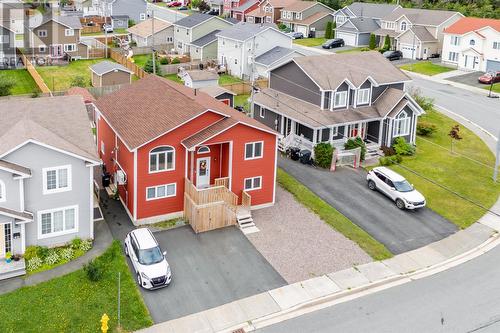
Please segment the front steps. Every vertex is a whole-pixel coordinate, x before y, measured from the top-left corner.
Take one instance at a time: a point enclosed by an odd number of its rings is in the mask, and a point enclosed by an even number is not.
[[[256,227],[256,226],[254,222],[250,211],[246,210],[238,210],[237,216],[237,220],[238,226],[243,233],[245,234],[249,234],[261,231]]]

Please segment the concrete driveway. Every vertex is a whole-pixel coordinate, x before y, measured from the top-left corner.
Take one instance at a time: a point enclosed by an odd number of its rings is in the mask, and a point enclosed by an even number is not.
[[[366,184],[366,171],[359,169],[341,168],[334,172],[325,171],[313,167],[305,166],[289,159],[279,158],[279,166],[297,179],[320,197],[338,210],[388,248],[392,253],[397,254],[415,249],[444,238],[458,230],[456,226],[431,210],[426,208],[414,211],[399,210],[392,201],[379,192],[369,190]]]
[[[485,73],[481,72],[477,71],[478,72],[471,72],[461,75],[451,77],[447,78],[447,80],[464,84],[476,87],[483,88],[491,86],[487,84],[482,84],[478,82],[478,78]]]
[[[146,304],[155,323],[166,321],[201,311],[282,286],[288,284],[237,228],[231,227],[199,234],[195,234],[189,225],[173,229],[155,232],[155,236],[163,250],[168,250],[167,259],[172,269],[173,279],[169,287],[153,291],[149,291],[139,288]],[[103,213],[114,238],[123,241],[127,233],[135,228],[131,222],[123,207],[119,201],[110,200],[103,194],[102,199]],[[133,276],[136,277],[129,259],[127,260]]]

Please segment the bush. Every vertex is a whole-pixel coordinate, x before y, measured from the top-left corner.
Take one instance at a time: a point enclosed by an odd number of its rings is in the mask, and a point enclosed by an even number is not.
[[[375,49],[377,45],[376,44],[376,36],[372,33],[370,36],[369,45],[369,49],[373,50]]]
[[[324,142],[318,144],[314,147],[315,163],[318,166],[322,168],[329,169],[331,166],[333,153],[334,149],[330,143],[326,143]]]
[[[65,248],[60,251],[60,256],[62,260],[69,261],[73,258],[74,252],[74,251],[72,248],[68,247],[69,248]]]
[[[403,159],[402,156],[398,155],[394,155],[390,156],[382,157],[379,159],[379,164],[382,166],[389,166],[395,164],[399,164],[401,163]]]
[[[367,47],[364,47],[359,50],[362,52],[370,51],[371,49]]]
[[[346,150],[354,149],[358,147],[361,147],[361,152],[360,156],[362,161],[364,161],[366,152],[366,145],[363,140],[359,137],[354,138],[356,139],[350,139],[345,143],[344,148]]]
[[[83,269],[87,276],[90,281],[96,282],[102,279],[102,278],[104,274],[104,270],[102,266],[99,262],[95,260],[91,260],[86,264],[84,265]]]
[[[282,23],[278,23],[278,25],[277,25],[279,30],[284,31],[288,28],[287,27],[286,25]]]
[[[85,252],[89,251],[92,247],[92,240],[88,239],[84,240],[82,240],[80,245],[80,249]]]
[[[37,255],[40,259],[45,260],[45,258],[49,255],[50,251],[47,247],[43,246],[37,246]]]
[[[27,270],[29,271],[33,271],[37,269],[42,266],[43,262],[41,258],[34,256],[36,257],[32,257],[27,263]]]
[[[391,48],[391,43],[389,35],[386,35],[384,40],[384,44],[383,49],[388,50],[392,49]]]
[[[394,142],[393,147],[397,155],[402,155],[409,156],[414,155],[416,151],[415,147],[411,144],[406,142],[406,141],[403,137],[399,137],[394,140]]]
[[[1,75],[0,76],[0,96],[6,96],[11,95],[12,92],[11,91],[15,84],[14,80],[13,80],[10,78],[5,77]]]
[[[437,128],[436,125],[433,124],[428,122],[423,121],[419,121],[417,124],[417,134],[423,136],[429,136],[436,132]]]
[[[71,248],[75,250],[80,248],[81,246],[82,240],[80,238],[76,237],[77,238],[72,239],[70,246]]]
[[[180,63],[180,59],[176,57],[172,59],[171,64],[179,64]]]
[[[152,56],[150,57],[149,57],[144,67],[144,71],[148,73],[152,73],[154,72],[154,68],[156,68],[156,75],[161,75],[161,71],[159,66],[159,62],[157,61],[154,62],[154,66],[153,64],[153,60]]]
[[[78,75],[71,78],[70,86],[73,87],[80,87],[84,88],[86,87],[88,82],[87,82],[86,78],[80,75]]]
[[[163,65],[167,65],[168,63],[168,58],[166,57],[161,57],[160,60],[160,64]]]
[[[59,262],[60,258],[57,252],[57,250],[53,249],[52,248],[49,252],[49,253],[45,259],[44,262],[50,266],[54,265]]]
[[[37,247],[35,246],[30,246],[26,247],[24,255],[23,255],[26,261],[28,261],[35,257],[37,257]]]
[[[384,146],[381,147],[382,152],[383,150],[384,156],[391,156],[396,155],[396,153],[394,149],[395,148]]]
[[[421,91],[418,89],[412,89],[411,91],[410,89],[410,94],[420,107],[425,110],[428,111],[434,108],[434,100],[431,98],[429,98],[422,96]]]
[[[333,21],[328,21],[326,25],[325,32],[325,36],[323,36],[327,39],[332,39],[333,33]]]

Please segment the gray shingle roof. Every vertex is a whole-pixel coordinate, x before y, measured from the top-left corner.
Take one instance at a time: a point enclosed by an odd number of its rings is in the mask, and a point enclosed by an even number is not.
[[[239,11],[243,12],[254,5],[255,4],[259,2],[258,0],[251,0],[244,3],[244,4],[238,7],[231,9],[234,11]]]
[[[202,47],[213,42],[217,40],[216,34],[217,34],[222,30],[214,30],[208,34],[192,42],[191,45],[193,45],[198,47]]]
[[[81,29],[82,27],[81,23],[79,18],[75,16],[65,16],[53,15],[49,15],[45,17],[42,20],[40,25],[42,25],[52,20],[63,25],[73,29]]]
[[[116,70],[132,73],[131,71],[122,65],[117,63],[105,60],[90,66],[91,71],[92,71],[98,75],[102,75],[109,72]]]
[[[351,18],[342,25],[337,28],[337,30],[342,31],[356,31],[361,33],[366,32],[372,32],[380,28],[380,27],[377,22],[377,20],[370,18],[363,18],[358,17],[354,18]],[[350,20],[351,24],[356,28],[354,29],[353,29],[347,26]]]
[[[255,62],[266,66],[269,66],[286,56],[287,56],[295,52],[295,50],[290,48],[280,47],[282,46],[277,46],[255,58]]]
[[[346,7],[351,11],[358,17],[378,18],[379,19],[384,17],[390,14],[395,10],[401,6],[391,4],[371,3],[354,2],[350,5]]]
[[[197,14],[190,15],[179,20],[175,22],[176,27],[177,26],[181,26],[187,28],[191,28],[199,24],[209,20],[213,18],[215,18],[215,16],[210,15],[201,13],[197,13]]]
[[[411,33],[412,31],[418,39],[423,42],[438,42],[438,41],[425,27],[421,26],[414,26],[410,29]]]
[[[242,22],[223,30],[216,36],[224,37],[240,41],[244,41],[270,28],[276,28],[276,24],[257,24]]]
[[[429,25],[434,25],[436,26],[442,24],[442,23],[458,13],[454,11],[434,10],[423,9],[413,8],[399,8],[387,16],[382,19],[389,21],[394,21],[404,15],[410,20],[412,24]]]

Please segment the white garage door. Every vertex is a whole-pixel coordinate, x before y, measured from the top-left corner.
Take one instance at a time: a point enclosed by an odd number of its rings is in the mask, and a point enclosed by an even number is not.
[[[403,58],[406,58],[413,59],[417,57],[417,48],[418,47],[407,44],[400,44],[400,51],[402,52],[403,56]]]
[[[303,33],[304,37],[308,37],[307,31],[307,27],[305,26],[300,25],[296,25],[295,30],[296,32],[300,32]]]
[[[344,41],[345,45],[352,46],[357,46],[356,43],[356,34],[344,32],[337,31],[335,37],[338,38],[342,38]]]
[[[487,60],[486,66],[486,70],[487,72],[494,71],[500,71],[500,61]]]

